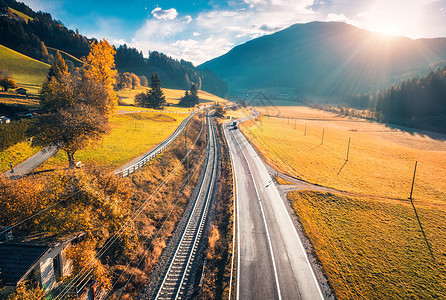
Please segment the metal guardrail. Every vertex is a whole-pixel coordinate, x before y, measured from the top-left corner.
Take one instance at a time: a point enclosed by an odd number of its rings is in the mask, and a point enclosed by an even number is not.
[[[134,164],[122,170],[113,172],[116,175],[120,175],[124,177],[129,175],[133,173],[154,158],[168,147],[184,130],[187,124],[193,116],[195,116],[200,110],[192,112],[186,119],[185,118],[173,133],[167,138],[162,142],[156,146],[143,157],[138,161]]]

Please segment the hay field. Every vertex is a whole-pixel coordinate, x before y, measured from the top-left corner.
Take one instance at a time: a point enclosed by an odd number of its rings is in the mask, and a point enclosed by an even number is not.
[[[256,119],[244,123],[239,127],[274,167],[284,172],[307,181],[364,196],[369,195],[387,198],[405,199],[409,197],[415,161],[419,161],[414,190],[414,200],[425,205],[435,205],[444,206],[446,202],[446,181],[444,177],[446,173],[446,135],[424,132],[408,131],[362,120],[339,117],[334,114],[305,107],[262,107],[256,109],[266,114],[280,114],[283,118],[262,116]],[[349,138],[351,138],[349,161],[345,162]],[[324,140],[322,145],[322,135],[324,131]],[[283,117],[295,117],[290,120]]]
[[[288,198],[313,245],[319,259],[338,299],[446,299],[446,210],[431,207],[419,208],[418,212],[434,256],[433,260],[419,227],[413,210],[410,204],[404,201],[380,201],[361,198],[348,197],[312,191],[289,192]]]
[[[76,160],[81,161],[86,165],[95,166],[99,167],[106,171],[112,171],[136,157],[148,151],[172,134],[179,125],[189,114],[140,113],[136,114],[125,114],[112,117],[110,121],[111,129],[111,133],[105,137],[103,141],[98,145],[77,152],[75,155]],[[47,161],[39,170],[44,170],[69,166],[65,151],[59,151],[56,155]]]

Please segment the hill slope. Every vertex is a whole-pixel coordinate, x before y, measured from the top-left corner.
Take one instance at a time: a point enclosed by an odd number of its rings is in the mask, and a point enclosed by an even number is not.
[[[17,82],[19,86],[28,89],[33,93],[36,93],[45,79],[47,74],[50,67],[49,65],[39,61],[26,56],[8,48],[0,45],[0,69],[6,70],[11,76],[13,80]]]
[[[360,92],[375,91],[400,80],[401,76],[416,75],[430,64],[446,59],[446,39],[425,39],[413,40],[403,37],[391,37],[366,31],[344,23],[332,22],[314,22],[305,24],[296,24],[286,29],[273,34],[255,39],[234,48],[226,54],[202,64],[200,68],[209,68],[226,80],[231,90],[270,87],[285,87],[295,89],[297,94],[327,96],[336,95],[340,96]]]

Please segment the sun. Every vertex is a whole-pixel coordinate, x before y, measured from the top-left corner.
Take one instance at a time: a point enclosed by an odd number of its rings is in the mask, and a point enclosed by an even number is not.
[[[391,0],[370,0],[370,5],[357,15],[359,22],[363,24],[364,27],[371,31],[379,33],[388,36],[405,36],[415,38],[420,35],[420,31],[423,31],[424,9],[424,1],[418,0]]]
[[[383,34],[387,36],[396,36],[401,34],[396,26],[388,25],[384,25],[382,26],[377,26],[374,31],[378,32],[379,33]]]

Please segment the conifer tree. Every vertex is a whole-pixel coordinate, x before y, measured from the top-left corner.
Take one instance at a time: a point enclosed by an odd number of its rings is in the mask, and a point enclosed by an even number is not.
[[[159,109],[163,108],[166,103],[165,97],[163,92],[161,88],[161,81],[157,73],[152,73],[151,78],[151,83],[150,85],[151,89],[148,94],[148,101],[149,107],[156,108],[154,109]]]
[[[179,106],[186,107],[192,107],[198,104],[199,102],[198,92],[196,86],[193,84],[191,87],[190,92],[189,94],[189,91],[186,91],[184,96],[180,99]]]
[[[198,91],[194,83],[191,87],[190,90],[191,101],[193,105],[192,106],[199,104],[199,100]]]

